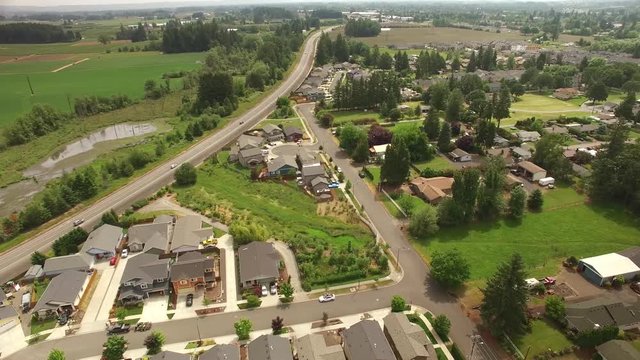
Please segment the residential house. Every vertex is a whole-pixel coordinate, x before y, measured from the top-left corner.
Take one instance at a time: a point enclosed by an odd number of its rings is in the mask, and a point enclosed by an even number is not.
[[[193,293],[199,288],[212,287],[219,275],[219,269],[217,274],[214,270],[215,268],[215,262],[214,258],[194,251],[181,254],[177,257],[176,262],[172,264],[170,271],[170,275],[172,286],[174,293],[179,295],[185,293]]]
[[[257,149],[261,148],[264,142],[264,138],[260,136],[256,136],[244,134],[242,134],[231,148],[229,157],[229,161],[239,161],[240,155],[240,151],[244,150],[253,149]]]
[[[578,151],[575,149],[565,149],[563,152],[563,156],[568,159],[572,161]]]
[[[530,160],[532,156],[532,152],[522,147],[512,147],[511,149],[511,153],[519,160]]]
[[[409,182],[409,186],[413,193],[415,195],[432,204],[437,204],[443,199],[451,193],[454,179],[449,177],[434,177],[430,178],[418,177]]]
[[[157,254],[164,254],[167,249],[169,238],[169,223],[149,223],[131,226],[128,230],[128,247],[131,252],[139,252],[144,250],[146,252],[153,252]]]
[[[510,173],[509,172],[506,176],[505,181],[506,179],[506,184],[507,188],[512,189],[518,186],[522,186],[524,185],[522,181],[517,177]]]
[[[270,334],[264,334],[249,343],[248,348],[249,360],[293,360],[291,345],[289,339]]]
[[[191,360],[192,358],[190,354],[184,354],[171,351],[164,350],[157,354],[150,357],[149,359],[152,360]]]
[[[584,124],[575,128],[576,131],[580,133],[591,134],[595,132],[599,129],[600,126],[595,124]]]
[[[318,196],[322,194],[330,192],[329,183],[328,179],[326,177],[322,176],[318,176],[312,180],[310,184],[311,190],[313,190],[313,193]]]
[[[370,154],[370,158],[373,160],[379,161],[383,161],[388,147],[391,144],[384,144],[382,145],[376,145],[370,148],[369,150]]]
[[[363,320],[344,330],[343,334],[345,355],[348,360],[360,360],[364,359],[371,360],[397,360],[391,347],[377,321],[369,320]]]
[[[509,146],[509,140],[501,136],[497,135],[495,135],[494,140],[493,142],[495,147],[500,148],[504,148]]]
[[[244,150],[240,150],[238,154],[238,162],[245,167],[254,167],[263,162],[264,162],[264,156],[260,148],[252,148]]]
[[[40,297],[33,310],[36,313],[42,318],[56,316],[65,313],[69,314],[74,312],[79,304],[87,284],[89,277],[87,273],[78,271],[66,271],[52,279],[42,295]]]
[[[609,253],[601,255],[582,259],[581,258],[577,267],[584,277],[597,285],[601,286],[606,283],[611,283],[615,277],[621,277],[628,281],[632,280],[635,276],[640,275],[640,268],[633,260],[626,256],[618,253]]]
[[[85,253],[95,257],[97,259],[105,258],[109,259],[118,253],[118,249],[123,236],[123,228],[107,224],[104,224],[89,234],[87,239],[83,244],[80,251],[81,253]]]
[[[266,242],[254,241],[248,244],[240,246],[237,251],[238,252],[240,281],[241,286],[245,287],[249,287],[253,285],[267,285],[271,282],[276,281],[279,277],[279,268],[280,256],[272,244]]]
[[[201,217],[193,215],[177,218],[171,242],[170,249],[171,253],[176,253],[197,250],[202,242],[213,237],[213,227],[207,227],[203,228],[203,223]]]
[[[262,131],[263,129],[264,136],[268,142],[283,141],[284,139],[284,135],[283,130],[279,127],[273,124],[267,124],[263,127]]]
[[[559,88],[554,91],[553,96],[557,99],[565,101],[568,100],[572,99],[580,95],[580,93],[578,89],[574,88]]]
[[[543,178],[547,177],[547,173],[546,170],[531,162],[527,161],[522,161],[517,164],[519,170],[523,177],[524,177],[530,181],[535,182]]]
[[[44,271],[42,266],[37,264],[30,267],[22,278],[22,281],[27,282],[32,282],[35,280],[42,278],[44,275]]]
[[[127,262],[121,278],[118,296],[118,301],[126,304],[139,303],[153,294],[163,295],[168,293],[169,287],[169,259],[159,259],[158,255],[147,252],[131,257]]]
[[[346,360],[342,346],[338,343],[332,345],[328,345],[324,336],[320,334],[309,334],[297,339],[296,344],[297,360]]]
[[[318,162],[313,162],[315,163],[303,164],[301,172],[302,177],[305,184],[311,187],[311,181],[319,176],[326,177],[325,169],[323,165]]]
[[[510,149],[506,148],[492,148],[486,150],[486,154],[489,156],[500,157],[504,159],[506,165],[514,164],[514,160],[512,155]]]
[[[295,157],[287,155],[284,155],[276,157],[267,163],[267,169],[269,177],[286,176],[291,176],[295,175],[297,170],[298,170],[298,166],[296,162]]]
[[[19,315],[12,305],[9,304],[4,306],[0,306],[0,334],[4,333],[20,323]]]
[[[576,332],[583,332],[607,326],[616,326],[622,330],[637,329],[640,324],[640,307],[638,303],[632,304],[625,304],[617,300],[608,299],[600,297],[590,300],[574,303],[565,304],[567,327]]]
[[[565,127],[556,125],[551,125],[553,126],[543,128],[544,131],[549,134],[568,134],[569,130]]]
[[[471,161],[471,155],[462,149],[457,148],[450,152],[449,152],[448,156],[454,161],[459,162],[467,162]]]
[[[294,126],[287,126],[285,127],[284,128],[284,133],[286,140],[292,142],[296,142],[303,139],[304,134],[303,130],[298,127]]]
[[[218,344],[207,350],[198,356],[198,360],[240,360],[240,351],[238,345],[228,344]]]
[[[84,273],[88,272],[93,265],[93,257],[83,253],[78,253],[76,254],[47,258],[44,264],[43,271],[45,277],[52,277],[68,271],[78,271]]]
[[[389,341],[392,349],[398,360],[425,360],[429,359],[429,352],[427,349],[430,343],[423,329],[417,325],[410,323],[405,313],[393,313],[393,312],[384,317],[384,333]]]
[[[597,352],[603,360],[640,360],[640,353],[629,341],[617,340],[611,340],[607,342],[596,347]]]
[[[539,140],[541,136],[537,131],[526,131],[522,130],[517,132],[517,137],[523,142],[534,142]]]

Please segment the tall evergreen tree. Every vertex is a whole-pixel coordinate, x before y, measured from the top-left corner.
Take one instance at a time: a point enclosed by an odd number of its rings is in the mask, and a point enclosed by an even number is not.
[[[460,120],[463,108],[464,97],[461,91],[457,88],[451,92],[448,98],[446,111],[445,114],[445,120],[448,122],[458,121]]]
[[[506,84],[502,84],[501,86],[499,95],[496,106],[495,105],[493,116],[497,119],[498,123],[498,127],[500,127],[500,123],[502,119],[507,118],[510,116],[511,99],[511,95],[508,87]]]
[[[403,183],[408,178],[410,167],[410,153],[402,137],[397,136],[393,138],[391,143],[387,148],[384,161],[382,166],[380,175],[381,181],[391,184],[396,185]]]
[[[437,144],[438,148],[441,152],[446,153],[450,151],[452,146],[451,141],[451,124],[448,122],[444,122],[441,126]]]
[[[349,52],[348,45],[342,34],[339,33],[336,38],[335,42],[333,44],[333,49],[335,60],[338,62],[344,62],[349,60]]]
[[[470,73],[475,72],[477,69],[477,63],[475,50],[472,50],[472,51],[469,58],[469,62],[466,68],[466,71]]]
[[[473,217],[478,194],[480,174],[477,169],[470,169],[458,172],[454,176],[454,182],[452,188],[452,194],[453,200],[458,206],[460,208],[462,217],[465,222],[471,221]]]
[[[434,141],[437,139],[440,132],[440,121],[438,115],[436,111],[430,111],[427,116],[424,122],[423,128],[427,136],[430,141]]]
[[[503,200],[502,193],[504,185],[506,181],[505,170],[505,164],[502,157],[489,157],[485,170],[482,183],[478,191],[477,200],[477,212],[479,217],[485,219],[496,219],[500,214],[503,207]]]

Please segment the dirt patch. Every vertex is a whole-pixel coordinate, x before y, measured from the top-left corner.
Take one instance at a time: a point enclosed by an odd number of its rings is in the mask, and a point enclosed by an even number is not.
[[[355,224],[360,222],[360,220],[355,209],[345,200],[341,200],[334,198],[334,200],[327,202],[322,202],[317,204],[317,214],[321,216],[330,216],[341,220],[346,223]]]
[[[67,60],[71,60],[79,56],[76,54],[46,54],[40,55],[33,54],[25,56],[0,56],[0,63],[11,63],[34,62],[58,61]]]
[[[326,323],[323,321],[317,321],[312,323],[311,328],[313,329],[321,327],[330,326],[335,325],[342,324],[342,321],[339,319],[329,319]]]
[[[70,46],[75,47],[92,46],[101,45],[101,43],[97,41],[85,41],[83,42],[79,42],[72,45]],[[109,43],[112,44],[118,45],[123,44],[127,44],[132,42],[129,40],[113,40]]]
[[[81,63],[86,61],[90,59],[91,58],[85,58],[69,64],[68,64],[53,70],[50,72],[55,73],[61,71],[67,68]]]

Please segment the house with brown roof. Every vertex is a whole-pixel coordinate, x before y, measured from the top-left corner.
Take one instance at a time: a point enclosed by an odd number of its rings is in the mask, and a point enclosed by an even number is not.
[[[428,360],[430,355],[428,349],[430,343],[423,329],[417,325],[410,323],[405,313],[393,313],[393,312],[384,317],[384,332],[398,360]]]
[[[517,165],[521,175],[530,181],[535,182],[547,176],[546,170],[531,162],[527,161],[520,161]]]
[[[211,256],[206,256],[198,252],[194,251],[181,254],[177,257],[176,261],[171,267],[170,274],[172,287],[175,294],[192,293],[198,289],[202,289],[206,287],[211,287],[219,276],[219,265],[216,273],[215,259]]]
[[[451,193],[453,183],[455,179],[448,177],[437,177],[429,178],[419,177],[412,180],[409,184],[410,189],[412,190],[413,194],[432,204],[437,204],[443,199]]]

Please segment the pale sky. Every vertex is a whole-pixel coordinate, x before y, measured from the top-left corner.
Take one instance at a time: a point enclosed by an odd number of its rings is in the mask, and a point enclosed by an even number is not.
[[[154,3],[169,2],[173,4],[180,3],[188,3],[201,2],[205,5],[218,4],[224,1],[220,0],[210,0],[208,1],[192,0],[119,0],[0,0],[0,7],[5,6],[40,6],[47,7],[65,5],[99,5],[122,4],[135,4]],[[228,3],[233,3],[233,0],[225,1]]]

